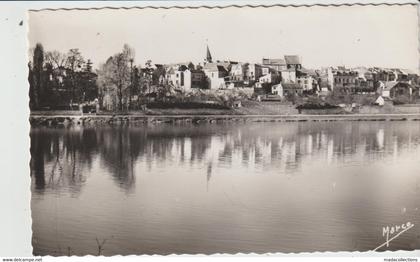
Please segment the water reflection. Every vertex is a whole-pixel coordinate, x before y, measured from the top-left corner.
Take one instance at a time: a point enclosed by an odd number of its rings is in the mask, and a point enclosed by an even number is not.
[[[107,239],[104,255],[129,254],[148,254],[238,252],[369,251],[382,243],[382,226],[411,222],[416,225],[420,224],[420,122],[402,122],[271,123],[194,125],[162,125],[132,128],[124,127],[63,129],[35,128],[31,130],[31,155],[33,239],[34,255],[64,255],[68,246],[76,255],[97,254],[96,239]],[[391,250],[420,248],[420,227],[415,227],[390,246]]]
[[[311,164],[318,161],[330,165],[337,162],[364,161],[366,157],[380,159],[389,156],[396,158],[402,149],[416,150],[420,140],[420,124],[405,122],[396,124],[392,123],[361,123],[348,122],[344,123],[296,123],[245,125],[228,126],[224,125],[180,126],[159,126],[144,128],[104,128],[54,129],[40,128],[31,130],[31,174],[34,178],[34,190],[41,192],[45,189],[70,189],[76,196],[88,178],[93,159],[98,157],[101,163],[112,175],[116,185],[127,191],[133,190],[136,175],[134,168],[136,161],[146,161],[150,172],[154,163],[174,162],[182,165],[187,164],[191,165],[204,163],[206,167],[206,178],[208,183],[211,179],[213,166],[258,168],[263,169],[273,169],[282,174],[292,174],[306,164]]]

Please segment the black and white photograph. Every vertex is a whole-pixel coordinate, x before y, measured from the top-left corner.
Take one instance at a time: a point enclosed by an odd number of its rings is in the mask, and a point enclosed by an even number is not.
[[[155,5],[120,8],[103,7],[93,8],[42,8],[28,10],[27,86],[30,151],[30,169],[30,181],[31,241],[34,256],[188,255],[344,252],[418,251],[420,247],[420,99],[418,2],[408,1],[402,4],[304,5],[223,5],[205,4],[182,8]]]

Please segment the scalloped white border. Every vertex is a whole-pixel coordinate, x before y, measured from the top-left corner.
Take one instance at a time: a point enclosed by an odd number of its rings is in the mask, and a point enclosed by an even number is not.
[[[29,137],[29,115],[27,89],[17,87],[27,86],[27,34],[28,10],[37,10],[119,8],[219,8],[247,6],[253,7],[288,6],[312,6],[316,5],[327,6],[358,5],[388,5],[419,4],[414,0],[399,1],[395,0],[348,1],[318,0],[297,0],[234,1],[207,1],[89,1],[14,2],[0,2],[0,31],[2,35],[0,42],[0,85],[1,89],[0,102],[1,131],[0,140],[0,165],[2,185],[0,203],[2,210],[0,218],[0,256],[11,256],[28,257],[32,256],[30,200],[29,153],[30,142]],[[137,261],[139,257],[143,260],[185,259],[191,257],[203,259],[227,258],[259,258],[268,256],[277,260],[281,258],[291,257],[300,261],[306,261],[309,256],[316,261],[332,260],[336,257],[347,260],[352,259],[363,260],[367,257],[374,258],[378,261],[383,261],[383,257],[420,257],[420,250],[410,252],[406,251],[384,252],[327,252],[301,253],[269,253],[262,255],[253,253],[247,254],[239,253],[234,255],[230,254],[215,254],[210,257],[204,257],[200,255],[140,256],[133,256],[94,257],[90,256],[80,257],[76,260],[91,261]],[[74,258],[62,258],[44,257],[43,261],[74,261]],[[20,21],[23,21],[23,25],[19,26]],[[420,17],[420,7],[418,12]]]

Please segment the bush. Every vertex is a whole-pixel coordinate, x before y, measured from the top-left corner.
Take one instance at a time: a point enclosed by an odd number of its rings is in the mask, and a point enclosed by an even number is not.
[[[211,103],[191,102],[162,102],[158,101],[156,102],[152,102],[147,104],[147,108],[153,109],[169,109],[173,108],[182,109],[230,109],[227,106],[215,103]]]
[[[365,96],[361,98],[359,103],[362,105],[371,105],[375,103],[376,101],[375,97],[367,96]]]
[[[405,96],[398,96],[393,99],[393,104],[396,105],[408,104],[410,101],[409,97]]]
[[[302,104],[296,107],[296,109],[300,110],[305,109],[335,109],[340,107],[333,105],[332,105],[328,103],[304,103],[306,104]]]

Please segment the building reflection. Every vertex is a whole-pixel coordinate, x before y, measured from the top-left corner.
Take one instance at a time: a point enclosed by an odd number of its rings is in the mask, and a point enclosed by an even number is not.
[[[122,127],[108,128],[61,129],[35,128],[31,130],[31,173],[34,190],[41,192],[46,189],[66,189],[77,196],[90,174],[93,162],[96,158],[101,166],[107,170],[117,185],[128,192],[134,189],[136,179],[136,163],[142,162],[148,166],[148,172],[153,172],[153,163],[185,165],[195,165],[202,169],[208,184],[216,169],[221,166],[235,168],[241,167],[249,170],[258,169],[276,169],[277,173],[288,174],[298,170],[303,166],[315,163],[329,165],[339,162],[360,162],[388,157],[395,160],[402,150],[417,150],[417,146],[420,142],[420,124],[416,122],[344,122],[342,123],[269,123],[225,125],[179,126],[164,125],[151,127],[133,128]]]

